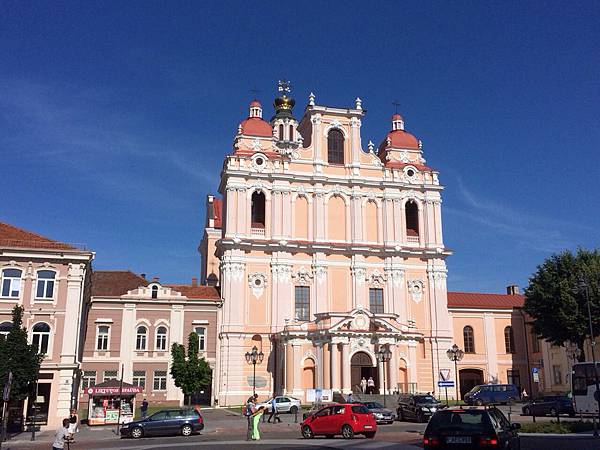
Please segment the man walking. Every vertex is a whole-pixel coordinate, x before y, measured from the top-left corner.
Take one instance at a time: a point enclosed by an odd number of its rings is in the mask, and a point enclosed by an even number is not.
[[[140,408],[142,418],[146,418],[147,414],[148,406],[149,405],[147,400],[148,399],[144,398]]]
[[[68,418],[64,418],[62,422],[62,426],[58,428],[55,434],[55,439],[51,450],[63,450],[65,443],[69,443],[71,439],[69,432],[69,426],[70,422]]]
[[[246,402],[245,407],[244,414],[247,419],[247,433],[246,440],[251,442],[253,434],[253,414],[255,411],[255,403],[259,395],[255,394],[249,397]]]
[[[267,421],[267,422],[271,423],[271,419],[273,418],[273,423],[276,423],[277,420],[280,424],[281,423],[281,419],[278,415],[277,408],[276,399],[274,396],[271,402],[271,413]]]

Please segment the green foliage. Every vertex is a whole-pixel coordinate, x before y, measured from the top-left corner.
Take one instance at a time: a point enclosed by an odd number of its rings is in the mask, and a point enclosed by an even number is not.
[[[545,421],[539,422],[533,423],[523,423],[519,433],[553,433],[560,434],[585,432],[593,430],[593,425],[591,421],[562,421],[558,423],[555,421]]]
[[[9,372],[13,372],[13,380],[11,388],[10,401],[18,401],[27,397],[31,391],[33,385],[37,380],[39,369],[43,356],[38,354],[36,346],[28,344],[26,329],[22,326],[23,312],[23,307],[16,305],[12,311],[12,327],[10,332],[6,337],[0,337],[0,387],[3,387],[8,377]]]
[[[589,336],[589,327],[586,294],[585,290],[578,287],[578,281],[582,276],[588,286],[587,292],[590,300],[591,313],[594,329],[600,331],[600,296],[599,292],[600,274],[600,254],[598,250],[590,251],[579,249],[576,254],[567,251],[551,256],[538,267],[536,273],[529,279],[529,285],[525,291],[524,311],[533,318],[533,327],[535,332],[543,338],[556,345],[562,345],[569,341],[577,344],[582,351],[581,360],[585,360],[583,344]]]
[[[209,365],[203,358],[199,358],[198,354],[199,350],[199,339],[197,333],[191,332],[188,338],[188,347],[187,358],[185,349],[183,345],[175,343],[172,345],[171,352],[172,362],[170,372],[174,380],[176,386],[180,388],[188,397],[199,391],[202,387],[210,385],[212,377],[212,372]]]

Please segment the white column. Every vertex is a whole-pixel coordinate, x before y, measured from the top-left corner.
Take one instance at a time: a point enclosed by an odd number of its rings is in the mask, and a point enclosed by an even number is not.
[[[399,366],[398,368],[397,346],[394,344],[390,344],[391,358],[388,365],[389,371],[389,380],[388,387],[392,392],[396,390],[398,382],[398,374]]]
[[[314,214],[314,207],[313,196],[309,196],[308,199],[308,233],[307,237],[309,242],[313,241],[314,237],[314,222],[313,218]]]
[[[338,344],[334,342],[331,345],[331,351],[330,349],[331,359],[330,369],[331,375],[331,387],[333,391],[340,391],[340,368],[339,353]]]
[[[378,374],[379,378],[379,394],[383,396],[384,390],[384,372],[383,363],[379,361],[377,361]]]
[[[497,358],[498,350],[496,347],[496,338],[494,318],[492,314],[484,313],[484,325],[485,347],[485,354],[487,355],[488,367],[488,378],[487,382],[497,382],[498,376],[498,371]]]
[[[300,343],[292,343],[293,353],[293,391],[294,395],[298,395],[302,394],[301,383],[301,369],[300,365],[301,353]]]
[[[321,344],[317,344],[316,350],[317,356],[316,366],[315,368],[316,372],[315,376],[316,380],[315,379],[316,388],[323,388],[324,382],[323,384],[324,378],[324,353],[323,348],[324,344],[320,343]]]
[[[408,367],[408,383],[417,383],[417,357],[416,353],[417,349],[417,341],[408,341],[408,358],[409,360],[407,365]],[[417,392],[420,387],[416,385]]]
[[[342,374],[342,392],[346,394],[351,393],[351,370],[349,356],[349,345],[347,342],[342,344],[342,368],[341,366]]]
[[[234,219],[238,211],[237,212],[236,192],[235,188],[227,187],[226,194],[225,206],[226,210],[225,231],[226,237],[235,236],[237,228],[237,224]]]

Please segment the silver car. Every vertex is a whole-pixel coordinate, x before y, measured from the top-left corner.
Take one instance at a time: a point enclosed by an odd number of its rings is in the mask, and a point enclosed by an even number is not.
[[[384,407],[381,403],[375,402],[362,402],[367,408],[373,414],[377,424],[389,424],[393,423],[396,417],[395,413],[391,410]]]
[[[301,404],[300,400],[292,397],[286,396],[278,396],[275,397],[277,412],[279,413],[288,412],[294,414],[301,411]],[[267,413],[271,411],[271,403],[273,398],[271,398],[265,402],[258,403],[256,406],[258,408],[262,406],[266,409]]]

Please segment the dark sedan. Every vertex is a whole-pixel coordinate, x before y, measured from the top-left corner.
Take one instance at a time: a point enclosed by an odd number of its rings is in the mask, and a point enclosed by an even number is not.
[[[522,407],[523,415],[531,415],[542,416],[546,415],[555,416],[558,414],[567,414],[571,416],[575,416],[575,412],[572,400],[565,396],[546,396],[541,399],[536,400],[525,403]]]
[[[389,409],[385,408],[381,403],[375,402],[362,402],[367,408],[374,416],[377,424],[390,424],[394,422],[395,418],[395,413]]]
[[[143,436],[151,436],[178,435],[189,436],[195,432],[201,431],[204,427],[204,422],[202,416],[197,410],[189,409],[174,409],[170,410],[162,410],[144,419],[138,420],[122,426],[120,430],[121,436],[125,437],[140,438]]]

